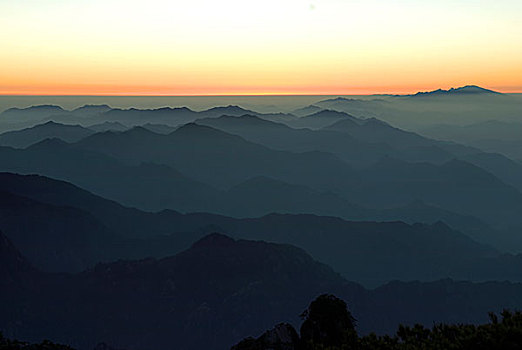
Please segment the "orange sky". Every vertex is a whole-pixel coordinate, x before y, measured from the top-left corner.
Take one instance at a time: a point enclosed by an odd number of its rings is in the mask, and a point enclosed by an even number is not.
[[[0,94],[57,95],[176,95],[311,94],[329,95],[344,94],[405,93],[474,84],[504,92],[522,92],[522,22],[519,16],[522,11],[522,2],[513,0],[482,1],[466,0],[458,1],[317,0],[306,2],[299,0],[267,0],[262,2],[194,0],[187,2],[160,0],[136,1],[108,0],[25,0],[0,2]]]

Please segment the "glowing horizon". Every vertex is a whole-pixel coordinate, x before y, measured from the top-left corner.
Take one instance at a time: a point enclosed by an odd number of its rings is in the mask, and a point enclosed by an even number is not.
[[[522,21],[518,18],[522,10],[522,2],[513,0],[495,1],[464,0],[457,3],[450,1],[319,0],[305,1],[298,0],[251,2],[236,0],[213,1],[209,0],[175,1],[160,0],[138,1],[106,0],[34,0],[14,1],[0,0],[0,95],[183,96],[296,95],[340,95],[410,93],[455,87],[471,84],[506,93],[522,92]]]

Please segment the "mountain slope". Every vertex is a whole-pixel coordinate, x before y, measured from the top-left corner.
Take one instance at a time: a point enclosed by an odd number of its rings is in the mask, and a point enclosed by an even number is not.
[[[294,129],[282,124],[270,122],[251,115],[244,115],[240,117],[223,116],[218,118],[197,119],[196,124],[209,126],[233,134],[238,135],[249,141],[264,145],[274,149],[296,152],[320,151],[333,153],[354,166],[367,165],[378,160],[386,155],[409,161],[425,161],[435,163],[441,163],[452,159],[457,156],[478,153],[475,149],[447,142],[431,140],[414,133],[395,128],[384,122],[373,118],[356,122],[350,119],[342,119],[319,130],[301,129]]]
[[[88,190],[131,206],[137,206],[147,210],[160,210],[166,208],[179,208],[187,211],[212,209],[218,192],[210,186],[193,180],[167,166],[140,162],[135,165],[127,165],[115,159],[99,153],[80,149],[56,140],[47,140],[23,150],[17,150],[4,147],[0,149],[0,170],[25,174],[39,174],[72,182]]]
[[[69,143],[78,141],[94,133],[93,131],[82,127],[78,125],[69,125],[61,124],[50,121],[44,124],[40,124],[36,126],[29,128],[16,131],[12,131],[0,134],[0,145],[18,148],[24,148],[49,138],[57,138]]]
[[[457,125],[437,125],[421,130],[421,134],[437,139],[453,141],[479,148],[488,152],[500,153],[515,160],[522,161],[522,140],[522,125],[519,121],[515,122],[507,122],[496,120],[488,120],[488,121],[461,126]]]
[[[461,159],[477,166],[493,174],[506,183],[518,189],[518,191],[522,192],[522,163],[514,161],[502,155],[494,153],[477,153],[464,156],[459,159]]]
[[[188,250],[175,256],[159,260],[125,261],[99,265],[92,269],[64,280],[51,281],[41,292],[44,296],[37,299],[38,304],[44,302],[47,295],[55,294],[56,301],[52,301],[53,309],[31,306],[32,314],[25,316],[22,323],[14,326],[19,337],[30,340],[44,335],[49,338],[74,344],[81,349],[92,348],[99,339],[120,348],[133,349],[163,348],[171,346],[174,341],[176,349],[217,349],[224,348],[246,334],[259,331],[275,319],[282,318],[296,321],[301,310],[307,299],[325,290],[346,285],[356,294],[363,291],[360,286],[346,282],[329,268],[315,261],[304,252],[294,247],[260,242],[235,240],[214,233],[197,242]],[[264,312],[254,317],[250,317],[262,308]],[[272,305],[267,308],[262,305],[268,301]]]
[[[396,279],[403,280],[419,279],[428,280],[450,276],[461,278],[468,276],[471,270],[461,271],[455,268],[468,260],[480,259],[497,255],[494,250],[476,243],[464,235],[452,230],[444,224],[424,225],[420,224],[408,225],[401,222],[351,222],[332,217],[323,217],[311,215],[287,215],[273,214],[260,218],[231,221],[223,220],[214,220],[214,227],[239,237],[251,239],[262,239],[275,242],[293,244],[303,248],[315,257],[333,267],[348,279],[375,286],[387,281]]]
[[[363,216],[367,211],[366,209],[353,204],[346,200],[332,193],[322,193],[303,186],[294,185],[272,179],[265,177],[257,177],[248,180],[229,189],[226,194],[226,202],[229,206],[224,208],[225,210],[219,213],[242,217],[253,217],[262,216],[271,213],[292,213],[296,214],[309,213],[321,215],[333,215],[343,217],[350,217],[355,218]]]
[[[182,214],[170,211],[148,213],[125,207],[99,197],[66,183],[38,176],[23,176],[8,174],[0,174],[0,189],[8,190],[20,196],[27,196],[40,203],[49,203],[51,208],[69,206],[68,212],[87,212],[120,238],[118,248],[108,234],[103,234],[96,230],[90,232],[107,248],[107,257],[117,258],[171,255],[187,247],[189,243],[212,231],[218,230],[241,238],[262,239],[297,245],[305,249],[316,257],[330,264],[349,278],[373,285],[393,279],[425,279],[449,276],[460,278],[479,275],[474,264],[479,260],[499,257],[499,252],[478,244],[462,234],[439,223],[434,225],[370,222],[352,222],[332,217],[309,215],[286,215],[274,214],[252,219],[241,219],[204,213]],[[67,245],[68,240],[60,235],[70,236],[64,224],[64,217],[60,218],[58,209],[42,224],[28,224],[46,216],[36,214],[35,209],[23,212],[24,207],[17,211],[12,203],[7,203],[5,210],[18,213],[11,222],[16,230],[27,237],[38,236],[27,241],[20,240],[20,248],[31,250],[40,238],[51,250],[53,244]],[[321,200],[330,196],[300,191],[292,198],[294,187],[267,179],[253,179],[253,184],[245,184],[247,190],[239,189],[237,208],[244,206],[252,192],[248,189],[253,185],[257,195],[262,196],[271,190],[284,191],[285,198],[280,204],[268,202],[266,209],[280,206],[282,211],[295,209],[294,204],[303,209],[312,202]],[[428,216],[433,209],[422,207],[418,213],[408,208],[396,211],[412,222],[412,215],[428,221],[435,221],[438,216]],[[520,274],[494,267],[488,274],[482,274],[480,278],[498,278],[522,281]],[[470,230],[477,230],[482,224],[451,217],[451,213],[444,213],[444,217],[454,220],[462,220]],[[51,231],[54,238],[46,242],[45,234],[40,234],[45,227],[64,227],[65,229]],[[380,220],[393,218],[396,213],[383,212],[371,214]],[[364,210],[338,200],[339,206],[344,205],[355,213],[362,211],[364,215],[368,215]],[[87,227],[79,218],[75,225],[72,217],[67,220],[71,226]],[[52,250],[37,251],[42,260],[47,253],[54,257]],[[92,261],[100,257],[95,254],[86,256]],[[31,221],[22,219],[31,212]],[[80,244],[76,249],[82,249],[87,244]],[[76,230],[77,235],[88,231]],[[257,207],[262,208],[263,199]],[[455,266],[465,266],[461,270]]]
[[[23,286],[27,284],[27,278],[36,273],[36,270],[31,265],[22,255],[5,235],[0,230],[0,286],[2,287],[2,291],[9,289]]]
[[[351,164],[357,165],[370,163],[379,159],[390,152],[390,146],[383,144],[371,143],[355,139],[351,136],[329,131],[302,129],[294,129],[284,124],[267,121],[252,115],[244,115],[240,117],[223,116],[218,118],[199,119],[195,122],[199,125],[204,125],[240,136],[249,141],[267,146],[273,149],[295,152],[310,152],[317,151],[333,153]]]
[[[354,202],[363,204],[378,203],[383,206],[393,207],[401,203],[406,204],[418,199],[458,213],[479,217],[492,225],[503,225],[519,223],[516,212],[522,208],[522,195],[514,188],[504,183],[493,175],[476,166],[464,161],[454,160],[445,163],[439,166],[426,163],[409,163],[390,158],[385,158],[380,162],[362,171],[361,175],[367,180],[371,190],[363,186],[353,193]]]
[[[54,105],[39,105],[23,108],[10,108],[0,113],[0,120],[3,122],[13,123],[17,123],[21,122],[25,120],[37,121],[49,116],[56,115],[60,115],[68,112],[61,107]]]
[[[62,272],[79,271],[110,256],[109,252],[117,237],[90,214],[76,208],[55,206],[12,194],[7,192],[0,191],[0,227],[10,240],[16,245],[32,264],[45,271]]]
[[[360,122],[360,119],[346,113],[332,110],[322,110],[312,114],[302,117],[292,121],[287,122],[288,125],[292,127],[301,128],[319,129],[332,124],[337,121],[342,120],[349,120],[355,123]]]
[[[2,328],[11,329],[18,337],[32,341],[46,338],[75,346],[80,350],[90,349],[100,341],[131,350],[171,348],[182,349],[224,349],[247,336],[260,333],[270,325],[279,322],[298,323],[298,317],[312,299],[323,293],[332,293],[347,301],[349,308],[358,321],[358,333],[395,331],[398,324],[445,322],[482,322],[488,311],[499,311],[502,307],[517,308],[522,307],[522,285],[496,282],[476,284],[446,280],[429,283],[410,283],[394,282],[372,291],[345,280],[328,267],[314,260],[302,250],[291,246],[255,241],[235,240],[220,234],[210,234],[192,245],[188,250],[174,256],[157,260],[121,261],[99,265],[82,273],[71,276],[44,275],[45,279],[37,288],[25,290],[28,297],[23,303],[29,311],[15,316],[2,314]],[[6,299],[0,299],[0,306],[5,307]],[[10,306],[22,306],[18,300]]]
[[[129,129],[128,127],[118,122],[110,122],[106,121],[106,122],[90,125],[89,124],[88,128],[96,132],[117,131],[125,131]]]
[[[273,150],[261,145],[249,142],[240,137],[210,127],[193,124],[187,124],[168,135],[159,135],[143,129],[135,129],[119,134],[109,133],[93,135],[77,143],[74,147],[103,153],[130,163],[139,163],[146,160],[161,164],[172,166],[191,178],[220,187],[229,187],[255,176],[269,176],[284,181],[321,188],[337,186],[347,181],[356,182],[356,177],[351,167],[333,155],[319,152],[293,153]]]
[[[472,153],[474,150],[464,146],[429,139],[415,133],[396,128],[381,120],[370,118],[358,123],[353,123],[348,120],[341,120],[323,129],[328,130],[341,132],[349,135],[354,138],[368,142],[379,142],[388,144],[399,149],[417,149],[421,151],[424,149],[426,154],[429,148],[440,153],[439,159],[444,159],[448,160],[449,157]],[[418,160],[426,161],[430,161],[430,157],[425,154]],[[400,152],[396,155],[400,157]]]

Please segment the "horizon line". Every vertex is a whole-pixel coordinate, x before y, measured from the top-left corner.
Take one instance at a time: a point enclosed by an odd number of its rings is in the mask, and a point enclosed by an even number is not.
[[[487,90],[504,94],[515,94],[522,93],[522,86],[518,85],[504,86],[482,86],[476,83],[459,83],[448,86],[420,86],[416,88],[412,87],[408,88],[402,87],[383,86],[365,87],[360,86],[351,88],[341,87],[331,87],[330,89],[323,87],[316,90],[312,87],[304,88],[273,89],[269,88],[265,90],[248,88],[242,89],[231,89],[228,91],[213,91],[210,89],[205,92],[190,91],[185,92],[181,91],[167,91],[171,89],[163,87],[149,90],[123,87],[110,89],[95,89],[88,91],[90,89],[72,89],[68,91],[65,89],[54,89],[54,91],[44,91],[36,89],[32,91],[28,91],[13,89],[0,89],[0,96],[35,96],[62,97],[72,96],[83,97],[236,97],[281,96],[390,96],[405,96],[420,93],[432,92],[441,90],[446,91],[468,87],[476,87]]]
[[[412,93],[362,93],[341,93],[337,94],[333,93],[320,93],[316,94],[298,93],[257,93],[235,94],[107,94],[103,93],[97,94],[15,94],[17,93],[11,94],[0,93],[0,97],[296,97],[300,96],[304,97],[339,96],[407,96],[426,91],[419,91]],[[502,94],[522,94],[522,90],[518,91],[506,91],[493,90]]]

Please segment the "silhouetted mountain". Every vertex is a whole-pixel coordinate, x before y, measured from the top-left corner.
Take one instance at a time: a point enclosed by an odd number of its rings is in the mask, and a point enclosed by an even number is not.
[[[297,119],[293,114],[283,113],[261,113],[246,109],[238,106],[232,105],[224,106],[215,107],[199,112],[200,116],[199,118],[215,118],[223,116],[233,116],[237,117],[241,116],[246,115],[256,116],[262,119],[271,121],[276,122],[280,122],[291,121]]]
[[[76,208],[57,206],[40,202],[6,192],[0,191],[0,207],[1,227],[4,233],[19,247],[30,262],[43,270],[59,272],[68,271],[79,271],[95,263],[103,260],[109,256],[107,251],[114,242],[115,236],[89,213]]]
[[[173,257],[159,260],[123,261],[101,265],[61,282],[42,289],[37,300],[41,307],[29,304],[27,313],[20,324],[7,323],[8,327],[15,327],[18,337],[31,340],[43,335],[54,340],[61,340],[83,349],[93,347],[97,339],[128,349],[163,348],[171,346],[174,338],[177,349],[216,349],[225,347],[252,331],[259,331],[278,318],[297,320],[297,315],[306,299],[338,285],[349,285],[356,292],[363,289],[357,285],[347,283],[329,268],[313,260],[303,251],[291,246],[249,241],[235,241],[225,236],[213,234],[197,242],[188,250]],[[261,308],[264,300],[273,305],[255,318],[249,316]],[[52,309],[43,307],[47,295],[53,295]]]
[[[352,121],[356,123],[360,122],[360,119],[343,112],[340,112],[332,110],[324,110],[302,117],[292,121],[287,122],[288,125],[292,127],[302,128],[319,129],[332,124],[337,121],[347,119]]]
[[[179,107],[175,108],[167,107],[155,109],[138,109],[134,108],[126,109],[112,109],[104,113],[102,116],[105,120],[112,121],[116,121],[128,125],[142,125],[146,123],[155,123],[171,125],[178,125],[193,121],[199,116],[198,112],[193,111],[186,107]]]
[[[176,127],[171,126],[162,124],[156,124],[149,123],[142,125],[142,127],[155,133],[162,134],[169,134],[175,130],[176,130]]]
[[[107,122],[109,121],[98,124],[96,124],[88,126],[88,128],[92,130],[97,132],[116,131],[125,131],[129,129],[130,128],[118,122]]]
[[[61,124],[50,121],[49,122],[25,129],[16,131],[12,131],[0,134],[0,145],[18,148],[24,148],[49,138],[58,138],[67,142],[75,142],[94,133],[94,131],[84,128],[79,125],[69,125]]]
[[[260,336],[258,338],[248,337],[232,347],[231,350],[248,350],[267,349],[290,350],[295,350],[299,349],[299,336],[293,326],[287,323],[280,323],[273,328],[265,332]]]
[[[446,161],[452,158],[457,157],[480,167],[490,172],[505,182],[514,186],[522,191],[522,165],[512,161],[501,155],[481,152],[477,149],[467,147],[452,143],[438,141],[426,138],[414,133],[395,128],[386,123],[372,118],[357,124],[347,120],[342,120],[324,129],[348,133],[353,138],[371,142],[383,142],[400,149],[400,151],[390,153],[393,157],[405,160],[430,162],[441,161]]]
[[[6,202],[0,214],[5,220],[5,231],[16,236],[23,252],[32,258],[39,268],[51,271],[74,271],[89,266],[95,262],[108,259],[139,258],[150,256],[160,257],[174,254],[186,248],[195,240],[203,235],[197,224],[195,227],[184,223],[186,217],[173,211],[165,211],[158,213],[150,213],[126,207],[88,192],[66,182],[55,180],[41,176],[31,175],[25,176],[0,172],[0,191],[8,191],[15,194],[6,197],[23,198],[24,205],[12,206],[12,201]],[[98,246],[93,251],[85,242],[91,240]],[[214,216],[201,214],[203,220]],[[184,231],[189,227],[197,232]],[[38,244],[42,244],[43,249],[38,249]],[[186,221],[193,223],[189,217]],[[196,214],[195,223],[199,220]]]
[[[502,155],[493,153],[476,153],[461,157],[461,159],[477,166],[493,174],[506,183],[515,187],[522,192],[522,163],[516,162]]]
[[[349,119],[339,121],[321,130],[312,131],[307,129],[293,129],[284,125],[263,120],[254,116],[245,115],[240,117],[225,116],[217,118],[198,119],[197,123],[213,127],[242,137],[250,141],[262,144],[272,148],[296,152],[313,151],[320,151],[331,152],[353,165],[359,166],[375,162],[386,155],[395,158],[412,162],[420,161],[441,164],[456,158],[469,161],[489,171],[509,184],[518,184],[517,172],[510,172],[506,170],[519,168],[518,164],[513,163],[508,166],[508,160],[498,156],[482,154],[479,150],[451,143],[433,140],[426,138],[414,133],[395,128],[384,122],[373,118],[361,121],[357,123]],[[503,168],[498,166],[504,164]]]
[[[414,97],[410,96],[384,96],[378,100],[354,99],[340,98],[324,100],[315,103],[318,107],[344,112],[360,118],[376,117],[398,127],[415,131],[425,130],[430,126],[441,124],[458,125],[472,124],[491,120],[493,115],[497,121],[510,122],[518,122],[517,118],[521,107],[521,100],[515,96],[495,93],[473,89],[464,89],[455,91],[441,92],[433,94],[421,94]]]
[[[351,313],[345,301],[331,294],[323,294],[314,299],[303,313],[303,322],[300,328],[300,337],[292,325],[287,323],[280,323],[257,338],[249,337],[234,345],[230,350],[256,350],[263,349],[296,350],[343,349],[374,350],[378,349],[409,350],[444,349],[450,348],[456,350],[479,349],[516,349],[522,341],[522,312],[505,309],[501,313],[489,312],[489,322],[454,323],[448,322],[435,323],[428,325],[417,322],[414,326],[406,325],[400,325],[395,334],[378,335],[374,332],[367,335],[357,334],[357,321]]]
[[[52,179],[47,177],[36,175],[21,175],[9,173],[0,173],[0,191],[6,192],[10,192],[15,195],[22,197],[30,198],[37,202],[44,203],[59,207],[77,208],[85,212],[91,213],[95,218],[113,231],[121,233],[127,233],[129,237],[144,236],[150,235],[144,230],[149,226],[150,234],[161,234],[161,232],[155,231],[154,220],[148,220],[149,217],[153,217],[157,215],[122,206],[121,204],[100,197],[67,182]],[[158,227],[160,220],[155,221]],[[144,225],[137,224],[142,220]],[[135,227],[138,230],[130,230]]]
[[[422,96],[438,96],[461,95],[467,95],[472,94],[470,95],[483,94],[496,94],[500,95],[500,93],[495,91],[486,89],[475,85],[466,85],[466,86],[455,88],[451,88],[448,90],[438,89],[433,91],[423,92],[419,92],[415,94],[411,95],[404,95],[407,96],[413,96],[417,97]]]
[[[457,156],[465,155],[476,152],[476,150],[456,144],[443,142],[429,139],[412,132],[405,131],[394,127],[380,120],[374,118],[370,118],[355,124],[349,120],[341,120],[323,129],[345,133],[356,139],[367,142],[380,143],[384,143],[395,148],[395,150],[390,150],[389,155],[403,160],[414,161],[434,162],[435,163],[447,161]]]
[[[163,124],[169,126],[176,126],[192,122],[199,118],[212,117],[218,117],[224,115],[235,115],[252,114],[270,120],[290,120],[296,118],[290,115],[275,113],[277,114],[264,114],[244,109],[238,106],[229,105],[225,107],[214,107],[207,110],[196,112],[186,107],[176,108],[167,107],[155,109],[112,109],[99,116],[106,120],[117,121],[129,125],[142,125],[147,123],[156,124]]]
[[[310,105],[305,107],[297,109],[293,111],[292,110],[292,114],[298,117],[302,117],[313,114],[319,112],[323,110],[324,109],[315,105]]]
[[[358,118],[366,118],[373,117],[380,118],[392,108],[387,100],[379,99],[373,99],[369,100],[338,97],[338,98],[323,100],[316,103],[315,105],[321,108],[331,110],[344,112],[357,117]]]
[[[408,203],[414,200],[418,199],[458,213],[475,216],[493,225],[504,225],[508,223],[520,222],[516,214],[522,207],[522,195],[514,188],[504,183],[493,175],[472,164],[458,160],[453,160],[439,166],[426,163],[408,163],[385,157],[382,161],[362,171],[361,175],[372,188],[360,187],[353,195],[352,200],[356,203],[369,206],[374,203],[390,207]]]
[[[245,115],[240,117],[223,116],[218,118],[208,118],[196,120],[197,124],[210,126],[242,137],[249,141],[261,144],[274,149],[295,152],[305,152],[320,151],[334,154],[353,165],[369,164],[374,162],[393,151],[390,145],[383,143],[372,143],[356,139],[345,134],[326,130],[294,129],[283,124],[267,121],[254,116]]]
[[[68,112],[61,107],[54,105],[38,105],[25,108],[10,108],[4,111],[0,115],[0,120],[10,122],[21,122],[20,118],[24,118],[36,121],[52,115],[58,115],[63,114]]]
[[[522,124],[518,122],[505,122],[494,120],[490,120],[484,122],[461,126],[457,125],[437,125],[421,130],[422,134],[438,139],[453,141],[479,148],[485,151],[499,153],[516,160],[522,160]]]
[[[112,109],[109,105],[103,104],[99,105],[85,105],[77,108],[71,111],[74,114],[95,115],[103,113],[108,111]]]
[[[372,331],[393,333],[399,323],[408,324],[418,322],[429,325],[435,322],[482,322],[489,311],[498,311],[503,308],[519,308],[522,304],[522,285],[496,282],[477,284],[447,280],[429,283],[406,283],[394,282],[372,291],[345,280],[328,267],[314,260],[302,250],[291,246],[255,241],[237,240],[218,234],[211,234],[194,243],[191,248],[175,256],[158,260],[122,261],[99,265],[82,273],[71,276],[44,275],[45,280],[34,288],[28,287],[23,294],[29,296],[23,302],[10,300],[11,305],[5,305],[6,299],[0,299],[0,306],[10,308],[24,306],[24,312],[16,315],[2,314],[2,328],[10,330],[22,339],[38,341],[43,337],[59,342],[71,344],[81,350],[91,349],[100,341],[131,350],[170,348],[174,342],[177,349],[220,349],[228,347],[249,335],[259,334],[276,322],[285,322],[296,325],[298,317],[312,299],[321,294],[332,293],[346,300],[357,322],[359,335]]]
[[[99,153],[83,150],[65,143],[56,139],[48,139],[23,150],[17,150],[4,147],[0,149],[0,170],[28,174],[39,174],[72,182],[90,191],[121,202],[125,204],[149,210],[160,210],[166,208],[179,208],[187,211],[200,210],[209,210],[215,207],[214,203],[217,192],[212,187],[188,178],[177,171],[167,166],[141,162],[136,165],[127,165],[115,159]],[[151,133],[145,129],[129,131],[131,142],[140,138],[139,133]]]
[[[208,117],[219,117],[224,115],[233,116],[239,116],[247,114],[253,115],[257,114],[256,112],[242,108],[242,107],[231,105],[227,105],[229,106],[220,106],[211,108],[205,111],[204,112],[205,116]]]
[[[181,215],[175,212],[147,213],[124,207],[93,195],[69,184],[40,177],[4,174],[0,177],[3,188],[55,206],[75,207],[91,213],[96,219],[120,237],[141,237],[141,241],[126,242],[128,250],[108,249],[114,258],[130,256],[161,256],[174,253],[186,247],[189,242],[196,239],[214,227],[239,237],[258,239],[267,239],[277,242],[296,244],[306,249],[316,257],[331,264],[349,278],[374,285],[395,278],[407,279],[438,278],[450,275],[457,278],[472,276],[478,270],[473,267],[474,260],[498,256],[493,250],[484,248],[460,234],[443,226],[348,222],[337,218],[308,215],[271,215],[255,219],[240,219],[208,214],[193,214]],[[36,226],[40,229],[29,232],[29,240],[22,247],[31,249],[41,243],[30,235],[42,236],[46,227],[64,227],[64,219],[59,216],[49,217],[45,225]],[[82,224],[82,215],[76,215],[78,227],[85,227],[76,234],[94,232],[96,237],[104,236],[106,245],[110,248],[111,241],[108,234],[99,234],[93,225]],[[67,247],[70,241],[62,239],[60,235],[68,235],[65,229],[55,229],[53,239],[49,239],[47,244],[51,246],[57,242]],[[16,231],[26,235],[22,221],[24,211],[20,209],[12,224]],[[508,275],[498,269],[485,277],[519,280],[520,276],[515,273]],[[293,198],[285,199],[281,206],[289,211],[293,209]],[[290,195],[293,187],[280,183],[284,196]],[[44,260],[49,251],[38,251],[34,248],[34,253]],[[405,210],[402,215],[422,216],[427,214],[417,214],[412,210]],[[461,265],[466,261],[470,262],[464,270],[455,269],[454,265]],[[328,196],[312,193],[308,197],[321,199]],[[30,223],[38,219],[35,209],[31,209],[33,213]],[[356,213],[360,208],[351,208],[349,203],[340,202]],[[135,248],[135,244],[141,244],[142,250]],[[244,191],[238,198],[245,200]],[[74,226],[75,220],[69,219],[70,225]],[[271,180],[259,179],[264,182],[271,184]],[[238,201],[238,208],[246,202]],[[95,254],[89,261],[95,259],[100,257]],[[384,258],[386,268],[380,265]],[[304,201],[300,206],[305,207],[308,202]],[[6,208],[15,208],[10,204],[6,204]],[[345,253],[354,250],[353,255]],[[442,261],[433,264],[443,256]],[[297,200],[302,196],[300,191]],[[261,199],[259,206],[264,205]]]
[[[422,133],[430,136],[430,137],[464,143],[468,143],[477,142],[481,140],[495,139],[518,140],[522,134],[522,123],[506,122],[495,120],[489,120],[483,122],[466,125],[451,125],[447,124],[435,125],[421,131]]]
[[[145,161],[166,164],[175,168],[191,178],[220,187],[231,186],[256,176],[268,176],[281,180],[309,186],[330,187],[349,181],[356,181],[352,168],[333,155],[319,152],[295,153],[277,151],[247,141],[240,137],[226,133],[210,127],[193,124],[187,124],[168,135],[159,135],[144,129],[135,129],[119,134],[111,133],[97,134],[87,138],[74,145],[77,148],[92,150],[129,162],[138,163]]]
[[[456,213],[479,217],[491,225],[508,227],[520,225],[520,218],[516,213],[522,202],[518,192],[476,167],[452,167],[398,162],[389,164],[385,171],[381,164],[358,171],[331,154],[317,152],[297,153],[277,151],[247,141],[239,137],[208,127],[189,124],[168,135],[160,135],[140,127],[121,133],[109,132],[92,135],[73,145],[52,141],[46,141],[31,147],[23,152],[5,148],[0,151],[0,170],[42,174],[69,181],[109,198],[148,210],[172,209],[184,211],[208,211],[229,214],[215,208],[230,208],[222,192],[213,189],[205,183],[220,187],[231,187],[257,176],[264,176],[293,185],[305,186],[320,193],[329,192],[354,204],[381,209],[406,205],[418,199]],[[322,147],[344,153],[343,158],[377,158],[384,152],[405,154],[384,145],[362,143],[339,132],[323,131],[297,130],[253,117],[224,117],[205,121],[247,134],[252,138],[265,138],[263,142],[277,144],[281,147]],[[368,127],[368,135],[374,128],[396,136],[398,140],[409,137],[418,141],[418,136],[409,134],[376,121]],[[490,199],[500,203],[493,209],[485,207]],[[444,176],[437,178],[432,175],[442,171]],[[329,215],[342,215],[338,209]],[[346,213],[343,217],[353,218],[353,213]],[[319,208],[315,213],[328,214]],[[158,165],[143,164],[146,160]],[[277,197],[273,197],[273,203],[277,203]],[[423,152],[426,159],[429,152]],[[398,174],[407,171],[405,176]]]
[[[391,146],[403,149],[406,148],[439,148],[439,152],[444,153],[447,158],[449,154],[456,155],[470,153],[472,150],[462,146],[433,140],[423,137],[415,133],[406,131],[393,127],[384,121],[373,118],[370,118],[357,123],[350,120],[341,120],[323,129],[328,130],[335,131],[348,134],[357,139],[368,142],[379,142],[388,144]],[[428,161],[428,159],[422,159],[420,160]]]
[[[25,259],[7,237],[0,231],[0,286],[4,289],[18,288],[26,285],[31,276],[37,272]]]
[[[108,122],[134,126],[146,124],[161,124],[169,126],[177,126],[192,122],[199,118],[214,117],[225,115],[232,115],[237,116],[247,114],[252,114],[267,120],[278,121],[290,121],[296,119],[294,115],[286,113],[260,113],[232,105],[219,107],[213,107],[207,110],[194,111],[186,107],[166,107],[151,109],[127,108],[129,109],[115,108],[104,104],[100,105],[85,105],[70,111],[57,106],[48,105],[34,106],[26,108],[10,108],[0,114],[0,130],[11,130],[15,128],[25,128],[49,121],[53,121],[65,124],[79,124],[85,127],[92,125],[103,124]],[[109,128],[101,128],[102,131]]]
[[[333,267],[347,278],[375,286],[391,279],[411,280],[421,278],[434,279],[449,275],[458,278],[466,278],[471,274],[471,270],[463,271],[455,267],[469,260],[480,259],[497,255],[492,249],[480,245],[461,234],[440,223],[432,225],[409,225],[402,223],[351,222],[332,217],[323,217],[311,215],[284,215],[274,214],[256,219],[244,219],[231,222],[214,220],[215,225],[225,232],[249,239],[261,239],[277,242],[294,244],[307,250],[310,254]]]
[[[262,216],[272,212],[297,214],[304,213],[310,213],[322,215],[334,215],[343,217],[350,216],[354,218],[363,216],[367,211],[365,208],[359,207],[332,193],[322,193],[303,186],[294,185],[272,179],[265,177],[256,177],[231,188],[227,193],[227,200],[231,208],[220,213],[236,216],[245,217],[253,217]]]
[[[358,172],[331,154],[317,152],[297,153],[275,151],[209,127],[189,124],[168,135],[160,135],[139,127],[122,133],[109,132],[92,135],[73,145],[69,145],[55,141],[47,141],[33,146],[23,152],[5,148],[0,150],[0,170],[27,173],[38,173],[72,182],[91,191],[127,204],[150,210],[169,208],[186,212],[195,211],[211,211],[230,215],[238,212],[232,210],[225,195],[203,183],[210,183],[219,187],[230,187],[258,176],[268,177],[294,185],[304,186],[320,193],[332,193],[332,203],[338,198],[348,199],[353,204],[379,209],[404,206],[418,199],[456,213],[479,217],[492,226],[518,226],[521,218],[516,214],[522,200],[518,192],[477,167],[452,167],[398,162],[390,162],[384,169],[381,163]],[[356,147],[362,144],[358,141],[354,142],[341,133],[322,131],[296,130],[253,117],[224,117],[215,119],[227,128],[227,121],[237,130],[242,129],[252,137],[266,137],[271,142],[302,144],[307,146],[322,145],[342,151],[343,147],[360,156],[369,155]],[[334,204],[327,206],[323,199],[314,213],[327,214],[323,209],[329,206],[336,209]],[[329,214],[354,219],[353,212],[344,214],[338,209]],[[252,204],[252,210],[259,213],[267,208],[266,203],[259,207]],[[485,204],[492,199],[499,205],[492,209]],[[250,129],[250,122],[264,126]],[[142,164],[146,159],[159,165]],[[272,203],[278,203],[278,196],[273,196]],[[445,173],[441,178],[435,177],[436,173]],[[127,165],[120,162],[127,162],[136,165]],[[231,208],[224,213],[223,208]]]
[[[435,206],[431,204],[426,203],[421,200],[416,200],[404,206],[388,209],[376,210],[367,210],[366,217],[361,218],[370,221],[387,221],[400,220],[410,224],[419,223],[433,224],[440,221],[444,222],[456,230],[464,233],[476,241],[496,247],[501,250],[505,250],[509,246],[504,243],[512,237],[503,237],[502,233],[498,232],[482,220],[472,216],[459,214]],[[516,243],[515,246],[522,246]]]
[[[218,118],[208,118],[196,120],[197,124],[205,125],[238,135],[250,141],[262,144],[275,149],[286,150],[295,152],[314,151],[321,151],[334,153],[348,162],[355,165],[368,164],[376,161],[387,155],[410,161],[424,161],[440,163],[450,160],[457,156],[478,152],[478,150],[451,143],[431,140],[414,133],[395,128],[384,122],[373,118],[356,122],[351,119],[344,119],[322,129],[313,131],[308,129],[293,129],[282,124],[266,121],[254,116],[245,115],[240,117],[223,116]]]

